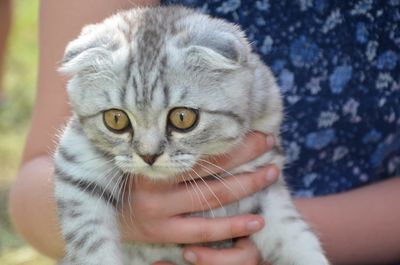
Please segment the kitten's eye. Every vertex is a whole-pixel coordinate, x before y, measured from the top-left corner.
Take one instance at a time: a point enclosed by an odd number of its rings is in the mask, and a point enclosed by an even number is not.
[[[129,127],[130,127],[130,122],[128,117],[126,113],[123,111],[116,109],[112,109],[105,111],[103,114],[103,120],[106,127],[110,130],[117,133],[121,133],[122,132]]]
[[[168,118],[169,124],[176,129],[182,131],[186,131],[193,128],[197,124],[198,116],[198,111],[194,109],[182,107],[178,107],[173,109],[169,112]]]

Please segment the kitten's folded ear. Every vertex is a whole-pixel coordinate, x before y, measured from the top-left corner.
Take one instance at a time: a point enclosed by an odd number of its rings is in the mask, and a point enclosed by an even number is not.
[[[235,69],[246,63],[251,51],[250,46],[242,30],[237,26],[219,19],[211,19],[203,15],[194,15],[184,19],[181,23],[183,29],[183,33],[179,34],[181,38],[180,43],[188,48],[188,56],[200,56],[203,62],[205,62],[210,66],[220,69]]]
[[[110,53],[109,49],[109,39],[105,39],[104,36],[106,36],[99,25],[88,25],[83,28],[81,33],[78,38],[70,42],[67,46],[62,60],[61,65],[58,69],[60,73],[68,75],[73,75],[86,70],[94,69],[98,65],[100,61],[103,61],[108,58]]]

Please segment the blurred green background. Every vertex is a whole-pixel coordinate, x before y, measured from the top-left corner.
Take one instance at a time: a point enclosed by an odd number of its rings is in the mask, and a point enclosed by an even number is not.
[[[38,0],[13,0],[13,21],[6,54],[5,71],[4,82],[3,86],[7,99],[0,107],[0,265],[47,265],[54,264],[54,262],[40,255],[26,244],[17,236],[10,223],[7,209],[9,189],[17,172],[22,151],[29,124],[30,117],[35,95],[37,69],[38,49],[37,41],[38,25]]]

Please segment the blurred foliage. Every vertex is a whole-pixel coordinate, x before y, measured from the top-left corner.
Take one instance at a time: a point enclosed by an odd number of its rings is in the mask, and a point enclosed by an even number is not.
[[[6,105],[2,109],[0,113],[0,128],[1,132],[6,131],[25,130],[31,112],[35,89],[37,69],[37,60],[38,56],[37,41],[37,34],[38,0],[34,0],[28,1],[20,0],[14,2],[14,17],[6,55],[5,76],[5,82],[4,87],[6,91],[7,99]]]
[[[15,233],[9,220],[7,207],[8,203],[8,193],[12,182],[17,172],[26,134],[28,129],[35,94],[37,70],[38,48],[37,42],[38,24],[38,12],[39,0],[14,0],[12,29],[10,34],[6,56],[4,78],[4,84],[1,84],[5,90],[6,98],[4,105],[0,106],[0,225],[0,264],[5,265],[47,265],[55,263],[40,255],[20,239]]]

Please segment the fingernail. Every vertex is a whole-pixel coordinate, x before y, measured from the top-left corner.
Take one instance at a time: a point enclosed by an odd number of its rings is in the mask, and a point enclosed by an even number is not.
[[[254,232],[254,231],[258,231],[261,227],[261,223],[258,221],[251,221],[246,224],[248,225],[246,225],[248,230]]]
[[[268,147],[271,148],[275,146],[275,139],[272,135],[268,135],[266,138],[266,142]]]
[[[267,170],[266,175],[266,177],[268,181],[274,181],[278,176],[278,172],[276,168],[275,167],[271,167]]]
[[[197,260],[197,258],[194,252],[190,251],[185,251],[184,254],[184,259],[189,262],[191,263],[195,263]]]

